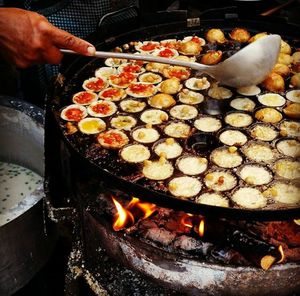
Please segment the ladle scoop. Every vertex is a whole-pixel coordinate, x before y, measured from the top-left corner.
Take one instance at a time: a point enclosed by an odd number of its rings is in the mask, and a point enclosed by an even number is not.
[[[174,59],[154,56],[149,54],[147,55],[112,52],[96,51],[94,56],[100,58],[114,58],[134,60],[141,60],[150,62],[154,62],[179,66],[187,67],[209,75],[214,78],[222,84],[237,88],[245,86],[255,85],[263,81],[268,74],[273,68],[276,63],[280,49],[281,37],[276,34],[265,36],[249,44],[227,59],[220,63],[210,66],[194,62],[190,62]],[[76,52],[69,50],[61,49],[61,52],[71,54],[77,54]]]

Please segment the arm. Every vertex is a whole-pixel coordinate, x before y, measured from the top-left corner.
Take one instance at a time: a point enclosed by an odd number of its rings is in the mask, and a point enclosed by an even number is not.
[[[0,55],[18,67],[25,68],[38,63],[44,63],[59,64],[62,58],[62,55],[59,50],[61,48],[71,49],[84,55],[93,55],[95,51],[94,46],[87,42],[81,39],[76,37],[71,34],[56,27],[49,23],[45,17],[34,12],[13,8],[0,8]]]

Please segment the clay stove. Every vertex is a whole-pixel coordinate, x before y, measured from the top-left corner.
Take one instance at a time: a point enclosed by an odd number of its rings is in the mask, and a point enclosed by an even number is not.
[[[109,188],[102,182],[89,176],[88,180],[73,182],[73,190],[76,194],[78,219],[76,223],[77,234],[69,264],[69,272],[67,276],[66,289],[70,295],[81,295],[74,292],[74,281],[84,278],[91,290],[99,295],[296,295],[300,290],[300,237],[299,226],[293,220],[280,222],[256,222],[232,221],[210,217],[204,217],[159,207],[128,196],[123,192]],[[120,222],[122,214],[125,220]]]

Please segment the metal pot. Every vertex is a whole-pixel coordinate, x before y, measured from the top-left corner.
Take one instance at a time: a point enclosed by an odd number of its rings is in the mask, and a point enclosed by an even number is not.
[[[12,208],[8,211],[10,218],[0,224],[0,295],[10,295],[28,283],[47,260],[53,248],[55,240],[55,231],[47,229],[46,234],[43,211],[43,186],[41,185],[39,189],[35,190],[30,196],[26,196]],[[44,161],[43,157],[44,145],[43,111],[35,106],[14,98],[0,96],[0,138],[1,140],[0,161],[17,164],[32,170],[43,177],[44,169]],[[3,201],[3,191],[0,195]]]

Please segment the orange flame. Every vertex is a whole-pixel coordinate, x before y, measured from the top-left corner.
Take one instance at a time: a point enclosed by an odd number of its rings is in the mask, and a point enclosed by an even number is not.
[[[147,203],[142,203],[138,198],[134,197],[133,197],[129,204],[128,203],[127,209],[131,209],[135,207],[137,207],[142,211],[144,215],[142,218],[143,219],[145,219],[152,215],[155,211],[156,210],[156,206],[155,204]]]
[[[117,210],[117,212],[114,218],[113,228],[116,232],[130,225],[134,224],[135,220],[135,218],[142,219],[146,219],[156,211],[156,206],[155,204],[147,203],[143,203],[137,198],[133,197],[126,207],[126,208],[121,205],[116,199],[112,197],[112,199]],[[141,210],[138,212],[133,210],[138,209]],[[143,215],[141,218],[141,214]]]
[[[143,219],[145,219],[152,215],[156,210],[156,206],[155,204],[147,203],[143,203],[139,202],[138,204],[137,202],[137,206],[143,211],[144,215],[142,218]]]
[[[278,249],[281,254],[281,259],[276,263],[280,263],[284,261],[283,260],[285,259],[285,257],[282,245],[281,244],[278,248]]]
[[[203,217],[200,221],[198,229],[198,232],[201,238],[202,237],[204,236],[205,227],[205,223]]]
[[[139,199],[135,197],[133,197],[127,206],[127,209],[130,209],[136,205],[139,201]]]
[[[127,226],[131,221],[132,225],[134,223],[134,219],[133,215],[120,204],[117,200],[112,197],[112,199],[117,210],[117,214],[116,214],[114,223],[113,224],[113,229],[116,231],[118,231],[122,229]]]
[[[190,214],[184,214],[181,219],[181,221],[180,221],[182,225],[187,226],[185,227],[193,228],[193,224],[191,220],[191,217],[194,215]]]

